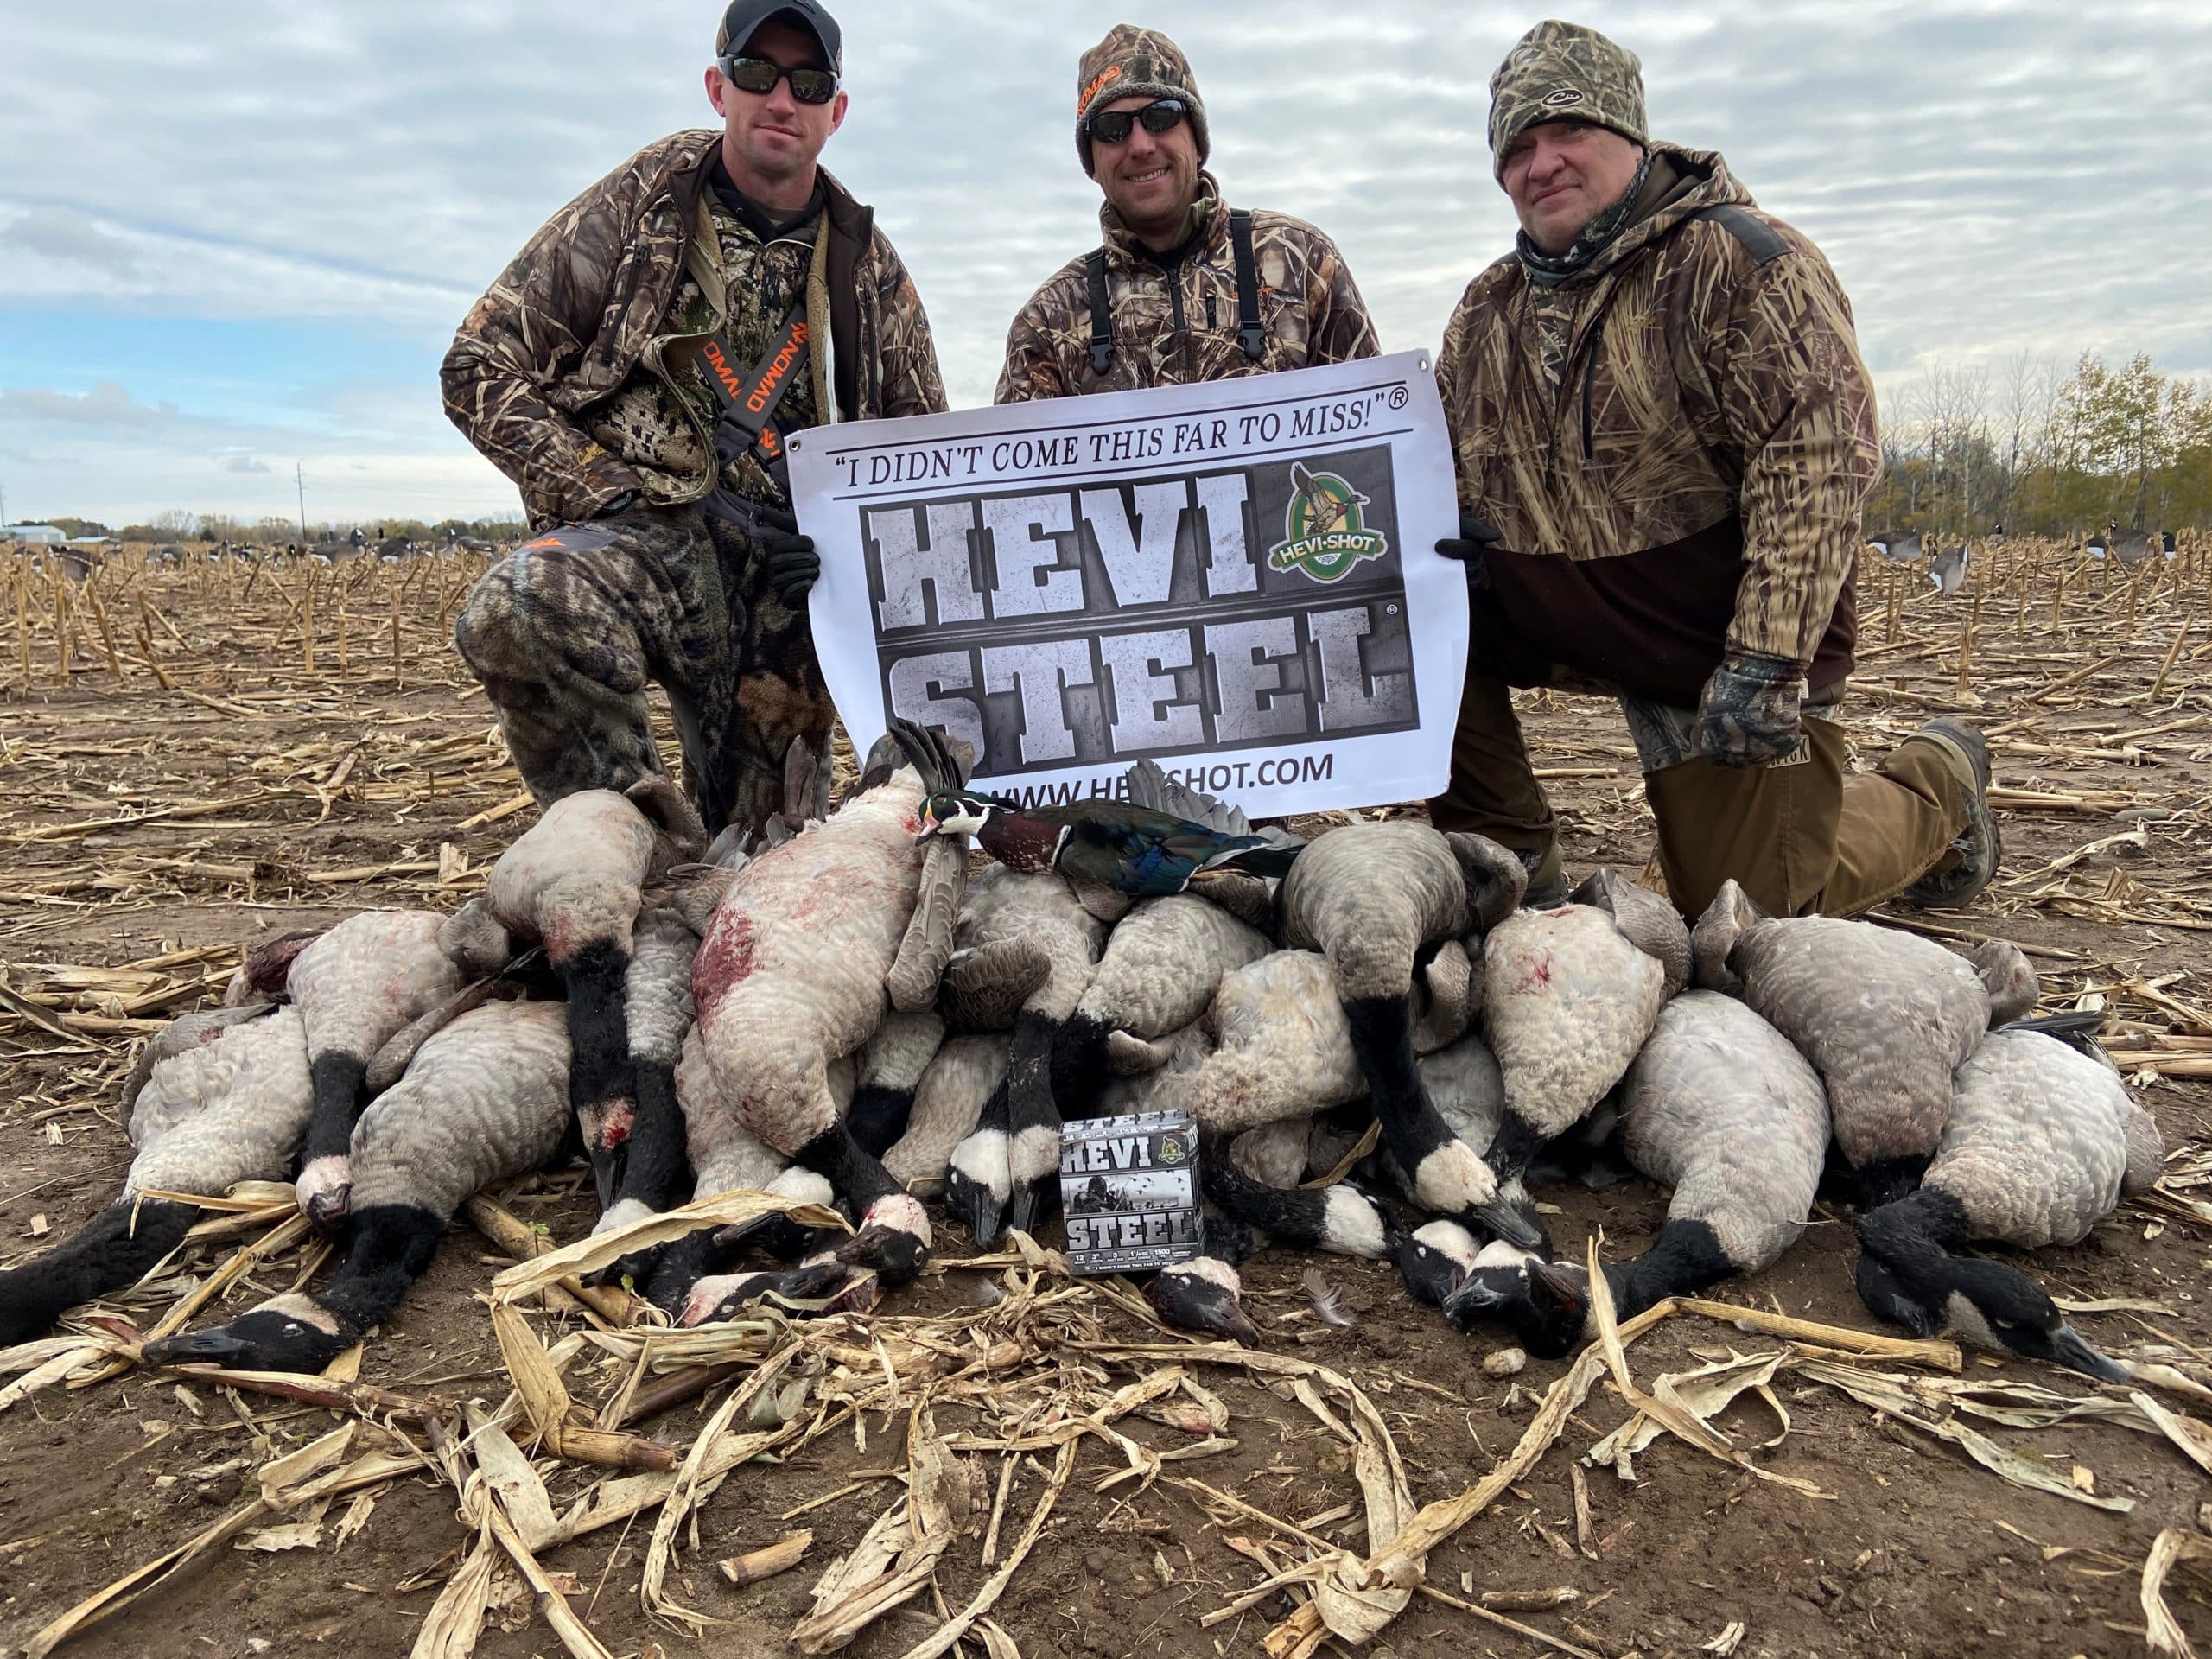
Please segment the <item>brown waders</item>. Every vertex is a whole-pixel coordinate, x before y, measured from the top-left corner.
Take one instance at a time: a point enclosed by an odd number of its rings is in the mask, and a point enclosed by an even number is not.
[[[1833,716],[1831,706],[1807,709],[1808,747],[1801,761],[1767,768],[1729,768],[1699,757],[1681,759],[1693,713],[1631,702],[1624,704],[1644,761],[1647,798],[1656,823],[1658,857],[1673,902],[1694,920],[1730,877],[1770,915],[1853,916],[1891,899],[1948,859],[1967,820],[1967,789],[1938,742],[1907,739],[1870,773],[1845,775],[1846,739]],[[1535,775],[1504,681],[1471,672],[1465,684],[1446,792],[1427,803],[1432,820],[1440,830],[1475,831],[1518,852],[1543,853],[1556,845],[1556,820]]]

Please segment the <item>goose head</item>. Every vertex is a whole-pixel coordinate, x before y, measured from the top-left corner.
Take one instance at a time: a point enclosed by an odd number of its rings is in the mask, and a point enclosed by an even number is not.
[[[353,1344],[359,1337],[336,1313],[304,1294],[292,1294],[274,1298],[225,1325],[151,1343],[143,1350],[146,1363],[161,1365],[211,1364],[233,1369],[302,1373],[320,1371]]]
[[[2004,1263],[1931,1249],[1879,1254],[1866,1246],[1866,1229],[1861,1228],[1862,1251],[1854,1274],[1860,1300],[1878,1316],[1929,1337],[1947,1333],[1980,1346],[2059,1365],[2104,1382],[2129,1382],[2132,1371],[2090,1344],[2070,1325],[2051,1299],[2028,1275]]]

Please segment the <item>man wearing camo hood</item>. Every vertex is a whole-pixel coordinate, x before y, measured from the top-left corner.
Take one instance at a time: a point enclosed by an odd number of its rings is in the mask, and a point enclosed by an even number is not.
[[[1075,143],[1085,171],[1101,185],[1103,246],[1069,263],[1036,292],[1012,324],[996,403],[1199,382],[1365,358],[1378,350],[1362,296],[1333,242],[1309,224],[1274,212],[1232,213],[1205,165],[1211,148],[1206,113],[1185,55],[1163,33],[1118,24],[1081,59],[1077,80]]]
[[[667,690],[683,748],[685,781],[710,831],[728,823],[755,830],[785,805],[785,764],[794,741],[826,756],[833,716],[804,608],[819,557],[791,519],[780,435],[820,423],[941,412],[946,404],[928,321],[914,285],[883,231],[816,158],[845,118],[842,31],[820,0],[729,0],[703,80],[718,125],[656,140],[559,211],[533,237],[463,321],[442,372],[448,415],[519,487],[536,537],[493,569],[472,590],[456,628],[460,652],[482,682],[523,779],[542,805],[581,789],[623,788],[664,766],[649,721],[648,682]],[[828,766],[811,809],[826,811]]]
[[[1449,322],[1437,372],[1455,449],[1462,532],[1438,550],[1468,561],[1473,611],[1469,670],[1447,792],[1429,804],[1440,828],[1478,831],[1518,850],[1532,871],[1532,894],[1563,895],[1556,824],[1530,765],[1507,688],[1547,684],[1618,696],[1637,744],[1669,895],[1694,917],[1731,877],[1770,913],[1852,915],[1885,900],[1961,906],[1987,885],[1999,855],[1985,741],[1961,721],[1936,720],[1865,774],[1846,777],[1846,740],[1835,717],[1853,659],[1861,505],[1879,468],[1874,397],[1835,273],[1808,238],[1758,207],[1719,155],[1650,140],[1638,59],[1593,29],[1550,20],[1524,35],[1491,80],[1493,168],[1522,226],[1515,251],[1474,278]]]

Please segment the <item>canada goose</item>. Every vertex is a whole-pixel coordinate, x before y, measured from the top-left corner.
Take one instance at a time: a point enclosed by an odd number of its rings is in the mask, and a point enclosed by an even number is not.
[[[2075,1334],[2045,1294],[2025,1274],[2005,1263],[1952,1254],[1970,1242],[1992,1241],[2024,1249],[2077,1243],[2125,1197],[2149,1186],[2160,1173],[2164,1148],[2155,1122],[2133,1102],[2113,1070],[2039,1031],[2014,1029],[1990,1033],[1958,1071],[1953,1107],[1936,1154],[1916,1192],[1859,1218],[1858,1288],[1870,1310],[1927,1336],[1947,1331],[1980,1344],[2058,1363],[2107,1381],[2125,1381],[2131,1373]]]
[[[492,543],[480,538],[462,534],[457,526],[448,526],[444,550],[448,556],[458,551],[488,554],[494,550]]]
[[[1281,1189],[1254,1179],[1214,1148],[1201,1163],[1201,1180],[1205,1196],[1236,1220],[1262,1231],[1268,1241],[1291,1247],[1380,1260],[1389,1255],[1399,1224],[1384,1204],[1348,1180],[1325,1187]]]
[[[869,1154],[880,1158],[906,1134],[922,1080],[946,1039],[946,1022],[933,1008],[909,1014],[893,1011],[861,1050],[854,1095],[846,1116],[855,1140]]]
[[[1836,1147],[1857,1181],[1861,1205],[1875,1208],[1912,1189],[1934,1155],[1952,1109],[1952,1076],[1993,1025],[2024,1014],[2034,1001],[2035,977],[2017,950],[2002,941],[1986,941],[1971,962],[1925,938],[1863,922],[1821,918],[1767,918],[1732,880],[1726,883],[1692,933],[1698,984],[1737,995],[1795,1045],[1821,1076],[1827,1088]]]
[[[200,1215],[194,1205],[140,1195],[150,1191],[219,1195],[240,1179],[282,1179],[290,1173],[315,1102],[303,1025],[297,1009],[261,1003],[182,1015],[150,1039],[120,1096],[135,1154],[120,1197],[65,1242],[0,1276],[0,1348],[20,1342],[50,1327],[66,1310],[137,1281],[177,1246]]]
[[[1688,934],[1670,902],[1611,870],[1599,870],[1576,889],[1570,904],[1548,911],[1518,911],[1492,928],[1484,945],[1484,1024],[1503,1077],[1506,1116],[1484,1155],[1501,1181],[1523,1170],[1539,1146],[1573,1128],[1618,1080],[1649,1036],[1662,1005],[1688,982],[1690,969]]]
[[[1086,1116],[1109,1071],[1105,1058],[1110,1037],[1118,1032],[1150,1042],[1188,1025],[1206,1011],[1226,973],[1260,959],[1274,948],[1265,935],[1205,898],[1181,893],[1139,903],[1112,929],[1090,982],[1061,1033],[1052,1059],[1052,1090],[1065,1116]]]
[[[565,1014],[556,1003],[494,1002],[465,1014],[427,1040],[404,1077],[370,1106],[357,1128],[351,1149],[354,1188],[346,1260],[331,1280],[312,1294],[283,1294],[218,1327],[148,1344],[145,1357],[156,1365],[203,1363],[279,1371],[319,1370],[392,1312],[427,1266],[448,1223],[470,1195],[492,1180],[540,1167],[559,1149],[569,1119],[565,1078],[569,1046]]]
[[[302,1020],[316,1098],[296,1188],[301,1210],[320,1226],[333,1227],[348,1211],[348,1148],[360,1113],[370,1061],[385,1042],[462,988],[463,969],[440,944],[445,918],[427,911],[381,910],[359,912],[300,945],[287,940],[273,941],[277,951],[294,950],[283,983]]]
[[[2110,555],[2120,563],[2133,564],[2149,558],[2153,553],[2163,550],[2158,534],[2138,529],[2120,529],[2114,519],[2108,524],[2106,535],[2106,544]]]
[[[1928,573],[1935,590],[1948,596],[1961,592],[1966,582],[1970,554],[1967,544],[1962,543],[1946,551],[1939,552],[1929,563]]]
[[[860,1212],[860,1233],[842,1248],[842,1260],[875,1268],[887,1286],[903,1282],[919,1269],[931,1242],[925,1214],[853,1136],[828,1085],[829,1063],[857,1049],[879,1028],[890,1006],[917,1009],[933,999],[953,943],[950,924],[965,877],[965,844],[922,832],[920,807],[927,794],[959,785],[966,762],[939,734],[899,721],[870,753],[857,791],[827,820],[749,860],[728,881],[694,964],[693,989],[702,1050],[720,1104],[760,1140],[823,1176]]]
[[[1066,1021],[1090,980],[1105,940],[1107,926],[1083,906],[1070,881],[1051,873],[1026,873],[1003,863],[985,868],[971,879],[957,923],[957,946],[969,954],[1017,943],[1026,956],[1043,955],[1046,971],[1014,1014],[1007,1071],[970,1138],[956,1150],[946,1174],[945,1208],[967,1225],[979,1247],[995,1243],[1005,1229],[1032,1231],[1045,1186],[1058,1171],[1061,1120],[1052,1093],[1052,1056]]]
[[[652,1115],[640,1118],[626,1004],[637,922],[646,885],[702,849],[706,836],[690,802],[671,781],[656,773],[622,791],[589,789],[559,798],[493,864],[484,894],[462,907],[446,926],[449,949],[468,939],[480,954],[494,954],[499,930],[542,944],[566,992],[573,1057],[568,1079],[604,1214],[626,1196],[658,1209],[648,1191],[623,1191],[626,1173],[635,1163],[641,1184],[664,1188],[676,1159],[677,1120],[667,1099],[656,1098]],[[664,1026],[681,1018],[681,993],[665,971],[660,976]],[[675,941],[673,918],[664,918],[658,938],[664,953],[689,949]],[[658,1046],[669,1065],[676,1056],[665,1030]]]
[[[1688,991],[1668,1002],[1622,1084],[1624,1145],[1630,1165],[1672,1192],[1666,1223],[1643,1256],[1604,1266],[1619,1317],[1630,1318],[1671,1295],[1694,1294],[1725,1279],[1764,1269],[1802,1235],[1821,1176],[1830,1129],[1827,1099],[1817,1074],[1790,1042],[1743,1003],[1712,991]],[[1476,1277],[1446,1306],[1446,1314],[1463,1325],[1476,1317],[1505,1317],[1531,1353],[1555,1358],[1586,1337],[1587,1285],[1582,1268],[1556,1263],[1553,1271],[1506,1279],[1503,1288]]]
[[[965,1033],[950,1036],[931,1059],[916,1089],[905,1133],[882,1156],[887,1169],[902,1186],[924,1197],[942,1193],[952,1152],[974,1131],[986,1103],[998,1091],[1008,1064],[1009,1043],[1004,1033]]]
[[[1513,911],[1526,888],[1528,871],[1515,855],[1477,836],[1440,834],[1423,823],[1390,822],[1347,825],[1318,837],[1293,863],[1278,895],[1283,944],[1323,951],[1379,1122],[1401,1165],[1412,1175],[1424,1210],[1455,1217],[1471,1215],[1494,1231],[1531,1246],[1543,1238],[1533,1214],[1499,1204],[1495,1174],[1476,1152],[1454,1138],[1423,1090],[1415,1060],[1413,995],[1415,967],[1426,953],[1471,934],[1484,934]]]
[[[1900,563],[1914,563],[1921,557],[1923,550],[1924,532],[1917,531],[1889,531],[1865,536],[1866,543],[1877,548],[1889,559]]]

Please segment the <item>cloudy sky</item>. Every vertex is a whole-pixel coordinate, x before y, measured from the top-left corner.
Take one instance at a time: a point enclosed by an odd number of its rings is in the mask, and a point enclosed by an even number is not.
[[[435,375],[452,329],[476,294],[547,213],[650,138],[710,120],[699,81],[719,13],[710,0],[416,0],[43,6],[7,0],[0,73],[0,485],[10,519],[69,512],[118,522],[170,509],[292,515],[299,462],[311,519],[486,514],[515,506],[513,492],[442,419]],[[1855,301],[1864,348],[1892,403],[1930,363],[2149,352],[2166,372],[2212,373],[2212,6],[2202,0],[1706,0],[1694,6],[1594,0],[1574,12],[1641,54],[1656,134],[1723,152],[1760,200],[1823,244]],[[1466,278],[1509,247],[1513,220],[1491,180],[1483,137],[1490,70],[1541,10],[1407,1],[1225,0],[1161,10],[979,0],[832,0],[845,29],[852,113],[824,160],[877,213],[922,288],[956,405],[987,400],[1008,318],[1045,275],[1096,240],[1096,191],[1077,168],[1071,136],[1075,59],[1120,16],[1168,29],[1189,51],[1212,119],[1215,168],[1232,201],[1293,211],[1329,230],[1344,249],[1390,349],[1433,347]]]

